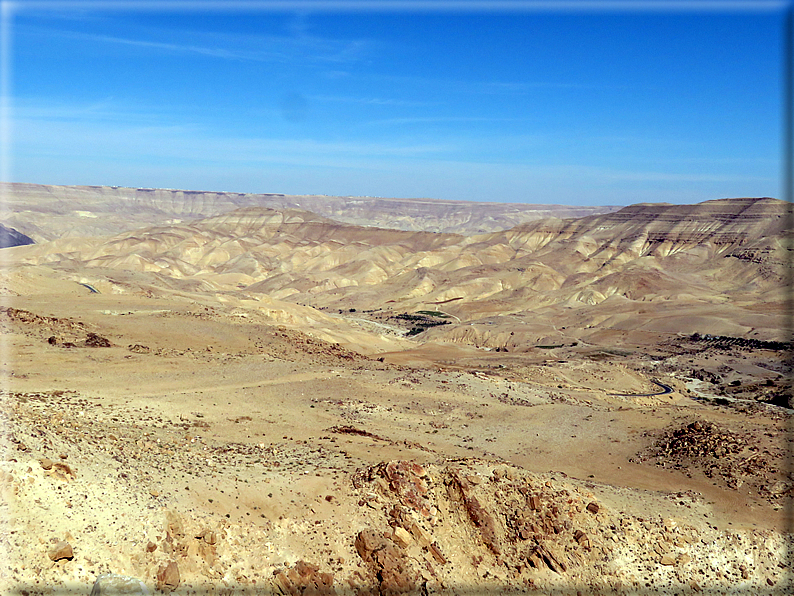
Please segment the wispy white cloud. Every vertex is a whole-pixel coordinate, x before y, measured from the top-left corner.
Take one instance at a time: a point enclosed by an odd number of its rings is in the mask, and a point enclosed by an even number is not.
[[[390,98],[358,96],[320,95],[310,95],[309,99],[322,102],[328,102],[356,104],[384,106],[401,107],[415,107],[435,105],[439,105],[440,102],[436,102]]]
[[[604,159],[574,159],[553,145],[564,132],[486,134],[479,140],[452,131],[444,135],[381,135],[375,141],[370,134],[341,141],[316,138],[281,138],[263,133],[254,136],[246,131],[212,128],[192,122],[189,118],[141,106],[129,107],[111,97],[88,103],[58,103],[27,97],[14,109],[14,146],[16,180],[44,183],[43,175],[64,177],[47,179],[52,183],[96,183],[251,191],[394,196],[421,196],[453,199],[614,204],[659,200],[690,202],[723,196],[778,196],[779,179],[763,175],[769,167],[739,159],[698,163],[653,161],[639,157],[629,167],[624,160],[611,163]]]
[[[407,141],[332,141],[304,138],[253,137],[230,131],[219,132],[165,115],[146,115],[144,110],[137,109],[125,110],[122,106],[108,102],[79,105],[48,105],[44,102],[29,102],[14,110],[15,148],[20,159],[36,154],[82,156],[112,160],[127,159],[138,162],[142,159],[227,163],[233,162],[338,165],[361,164],[370,158],[423,158],[451,151],[454,147],[443,142]]]
[[[293,36],[227,34],[171,29],[164,31],[156,29],[147,29],[134,36],[124,36],[83,32],[62,28],[21,23],[15,25],[15,34],[22,38],[27,35],[42,35],[145,49],[170,53],[191,54],[226,60],[287,63],[304,62],[323,64],[345,64],[359,61],[371,51],[375,42],[367,39],[337,39],[301,33]]]
[[[653,171],[639,171],[603,169],[599,171],[599,176],[608,181],[641,182],[710,183],[761,182],[771,182],[777,180],[773,177],[752,175],[740,173],[722,174],[706,174]]]
[[[117,123],[129,125],[153,125],[162,124],[172,119],[173,105],[166,109],[159,105],[138,105],[134,107],[122,104],[112,97],[106,97],[90,102],[56,102],[34,97],[16,97],[13,101],[13,118],[19,122],[38,122],[70,121],[103,125],[107,123]]]
[[[536,93],[540,90],[582,90],[625,89],[629,86],[622,85],[583,83],[579,81],[565,81],[538,80],[532,81],[478,80],[474,79],[468,80],[410,75],[400,75],[377,73],[371,73],[366,76],[371,80],[395,87],[419,89],[427,91],[441,91],[447,94],[454,93],[477,95],[523,95]]]
[[[286,54],[261,51],[248,51],[215,47],[208,47],[189,44],[181,44],[115,37],[106,35],[84,34],[74,34],[82,38],[95,41],[174,52],[191,53],[212,57],[226,59],[267,61],[276,60],[283,61],[287,58]]]
[[[428,116],[424,117],[407,117],[373,120],[366,123],[368,125],[393,125],[443,123],[448,123],[501,122],[519,122],[525,120],[520,118],[498,117],[455,116]]]

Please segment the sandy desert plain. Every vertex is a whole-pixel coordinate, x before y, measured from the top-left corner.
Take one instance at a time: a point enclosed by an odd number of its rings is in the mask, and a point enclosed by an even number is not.
[[[2,426],[0,572],[3,594],[117,593],[262,594],[774,594],[791,593],[791,452],[790,301],[792,204],[769,198],[722,199],[693,205],[641,204],[620,209],[340,197],[300,197],[97,187],[67,187],[6,184],[0,222],[36,243],[2,248]]]

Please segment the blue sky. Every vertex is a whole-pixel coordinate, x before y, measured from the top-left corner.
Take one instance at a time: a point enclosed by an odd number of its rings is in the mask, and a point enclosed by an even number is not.
[[[245,3],[232,6],[195,3],[40,3],[18,2],[8,20],[7,84],[11,92],[7,179],[24,182],[311,194],[416,197],[487,201],[578,204],[688,203],[722,197],[782,195],[782,31],[784,3],[678,3],[670,9],[643,2],[620,3],[502,3],[499,11],[486,3],[392,3],[378,11],[371,2],[352,9],[337,2]]]

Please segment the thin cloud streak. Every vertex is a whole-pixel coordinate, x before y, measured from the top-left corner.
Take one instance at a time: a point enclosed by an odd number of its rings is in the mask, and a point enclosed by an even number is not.
[[[456,135],[420,139],[388,138],[375,142],[368,140],[326,141],[309,138],[248,137],[226,132],[218,134],[189,120],[175,121],[173,114],[142,106],[128,108],[110,98],[98,102],[82,104],[56,104],[29,98],[15,108],[15,124],[20,155],[84,155],[102,159],[121,159],[134,154],[136,160],[172,160],[176,162],[277,163],[314,167],[318,166],[391,169],[391,164],[380,159],[392,158],[401,161],[421,160],[440,165],[459,164],[463,170],[472,167],[493,167],[497,171],[508,167],[515,175],[530,176],[560,172],[560,177],[583,176],[594,181],[600,177],[607,183],[618,181],[630,182],[723,183],[735,181],[771,182],[772,178],[755,175],[750,171],[740,173],[737,167],[748,163],[748,159],[712,158],[687,159],[683,156],[671,163],[669,171],[651,171],[643,169],[641,164],[630,170],[600,166],[570,165],[559,162],[566,158],[552,148],[571,132],[549,131],[537,135],[517,134],[487,135],[476,140]],[[473,159],[466,157],[470,143],[482,146],[531,148],[524,158],[532,163],[507,162],[498,153]],[[446,122],[513,121],[506,119],[468,117],[418,117],[389,120],[393,124]],[[720,165],[728,171],[706,174],[682,172],[681,168],[692,162]],[[500,175],[483,171],[482,176],[492,177]]]
[[[276,54],[244,52],[218,48],[211,48],[199,46],[120,38],[110,36],[88,35],[81,35],[85,39],[90,39],[95,41],[113,43],[132,46],[178,52],[184,52],[226,59],[261,61],[281,60],[286,62],[286,56],[282,54]]]
[[[345,96],[316,95],[310,95],[307,99],[323,102],[331,102],[357,104],[400,107],[413,107],[439,105],[440,102],[417,101],[396,99],[392,98],[365,97]]]
[[[172,110],[167,111],[158,105],[150,105],[138,106],[134,109],[120,104],[111,97],[84,104],[66,103],[55,103],[37,98],[25,98],[15,97],[14,117],[19,122],[52,122],[56,121],[79,122],[90,125],[94,124],[98,125],[108,123],[132,125],[155,125],[173,121]]]
[[[526,120],[522,118],[481,117],[471,116],[430,116],[426,117],[410,117],[383,119],[368,121],[363,125],[393,125],[416,124],[429,123],[460,122],[522,122]]]
[[[503,185],[508,181],[521,186],[543,181],[548,184],[554,181],[567,185],[573,181],[602,187],[616,184],[646,182],[681,185],[692,184],[725,184],[755,182],[771,188],[775,182],[773,178],[743,174],[705,174],[621,169],[577,164],[515,164],[448,158],[457,147],[454,143],[327,142],[308,139],[246,138],[213,135],[208,131],[188,125],[109,125],[102,123],[19,118],[15,123],[25,134],[16,148],[28,161],[34,155],[37,161],[66,156],[111,162],[134,154],[136,163],[153,165],[159,163],[192,164],[197,170],[209,164],[216,168],[235,167],[245,164],[267,167],[294,166],[311,171],[320,168],[355,170],[363,175],[368,171],[393,172],[435,172],[439,174],[438,186],[445,181],[454,186],[454,176],[470,177],[475,174],[481,185]]]
[[[118,159],[134,155],[136,160],[172,160],[176,162],[257,163],[284,163],[311,168],[320,165],[339,165],[343,167],[365,167],[368,161],[380,158],[409,159],[423,159],[450,151],[453,147],[442,143],[334,142],[309,139],[251,138],[214,135],[193,125],[170,125],[158,124],[146,126],[131,122],[127,124],[96,122],[90,119],[75,119],[54,121],[46,118],[17,118],[16,125],[25,135],[18,140],[16,148],[20,155],[84,155],[91,158]]]
[[[366,39],[350,40],[327,39],[314,36],[302,35],[295,37],[257,36],[236,36],[232,39],[223,39],[224,44],[202,44],[159,41],[155,39],[142,39],[89,33],[21,24],[15,26],[16,35],[36,34],[45,35],[49,37],[58,36],[65,38],[157,50],[173,53],[186,53],[228,60],[255,62],[272,62],[287,63],[307,60],[318,63],[337,64],[346,64],[358,62],[367,51],[372,42]],[[151,31],[150,36],[166,35],[170,38],[174,38],[175,32]],[[190,31],[180,31],[180,35],[195,37],[198,33]],[[234,44],[250,47],[230,47]],[[215,38],[222,37],[216,34]]]
[[[625,85],[617,85],[589,84],[577,82],[563,81],[469,81],[401,75],[369,74],[368,79],[405,87],[426,88],[433,86],[445,92],[451,92],[466,93],[478,95],[489,94],[508,94],[523,95],[533,93],[543,89],[556,90],[564,89],[575,90],[620,90],[630,88]]]

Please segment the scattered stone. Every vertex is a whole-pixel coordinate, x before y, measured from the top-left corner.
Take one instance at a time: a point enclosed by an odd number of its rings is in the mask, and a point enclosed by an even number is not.
[[[128,350],[132,352],[142,354],[146,353],[150,353],[151,349],[147,346],[139,344],[136,344],[128,346]]]
[[[180,585],[180,576],[178,566],[175,561],[172,561],[167,564],[160,566],[156,575],[156,588],[161,591],[165,591],[169,592],[174,590]]]
[[[581,530],[577,530],[574,534],[574,540],[581,546],[589,547],[590,543],[589,539],[586,533]]]
[[[108,339],[98,335],[94,333],[88,332],[86,340],[86,347],[111,347],[111,343]]]
[[[587,510],[594,514],[598,513],[600,508],[598,504],[595,502],[591,502],[586,506]]]
[[[53,466],[53,461],[47,458],[40,458],[39,462],[41,466],[44,470],[51,470]]]
[[[393,532],[392,537],[393,541],[399,546],[403,548],[407,548],[413,541],[411,535],[408,531],[401,527],[396,527]]]
[[[152,553],[150,552],[154,552],[157,548],[157,544],[153,543],[154,542],[149,541],[146,546],[146,551]]]
[[[279,593],[288,596],[334,596],[336,592],[333,586],[334,577],[332,573],[320,573],[318,567],[299,559],[293,567],[285,571],[276,571],[274,579],[275,586]]]
[[[413,522],[410,527],[410,531],[413,537],[421,547],[428,547],[432,542],[432,536],[418,525],[417,523]]]
[[[141,580],[132,577],[113,574],[104,574],[97,578],[91,590],[90,596],[150,596],[150,591]]]
[[[420,576],[411,566],[410,561],[403,552],[397,549],[394,544],[372,529],[365,529],[358,534],[355,540],[355,548],[359,555],[369,567],[378,583],[378,588],[381,594],[400,594],[415,591]]]
[[[72,480],[75,476],[75,470],[68,465],[67,464],[58,462],[53,464],[51,471],[52,475],[63,480]]]
[[[48,554],[50,559],[55,562],[65,559],[70,560],[74,559],[74,555],[72,547],[68,542],[60,541],[50,550]]]
[[[444,565],[448,562],[446,558],[441,551],[439,546],[437,542],[432,542],[428,548],[431,555],[439,564]]]
[[[499,556],[501,551],[496,538],[494,519],[471,492],[472,486],[466,479],[461,477],[458,470],[451,469],[449,487],[458,489],[450,491],[450,496],[457,500],[456,492],[459,494],[469,518],[475,527],[479,529],[484,543],[495,555]]]
[[[562,574],[567,570],[567,566],[560,559],[556,554],[551,551],[543,544],[538,544],[528,558],[531,564],[537,568],[541,567],[539,564],[541,560],[550,569],[558,574]]]
[[[674,566],[676,563],[676,558],[670,554],[666,554],[661,556],[660,560],[660,564],[662,565],[669,566]]]

